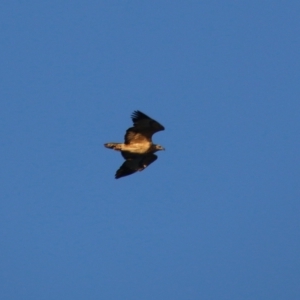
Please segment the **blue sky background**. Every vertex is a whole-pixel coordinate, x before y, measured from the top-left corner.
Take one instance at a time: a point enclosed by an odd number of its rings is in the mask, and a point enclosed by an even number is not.
[[[300,109],[300,54],[300,1],[63,1],[2,1],[0,5],[1,33],[0,61],[1,97],[0,122],[1,141],[0,152],[0,236],[1,244],[0,267],[0,299],[14,299],[176,299],[234,300],[247,299],[300,299],[300,201],[299,117]],[[125,130],[131,125],[130,115],[136,108],[162,123],[166,130],[155,135],[154,141],[164,146],[167,151],[158,153],[159,159],[143,172],[117,180],[113,176],[123,160],[120,154],[104,148],[102,143],[123,140]]]

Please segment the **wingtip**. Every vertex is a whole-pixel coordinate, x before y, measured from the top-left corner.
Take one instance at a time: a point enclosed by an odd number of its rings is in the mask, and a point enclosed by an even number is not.
[[[139,110],[134,110],[131,115],[131,118],[134,119],[135,119],[139,117],[141,113]]]
[[[128,175],[119,174],[115,174],[115,179],[119,179],[126,176]]]

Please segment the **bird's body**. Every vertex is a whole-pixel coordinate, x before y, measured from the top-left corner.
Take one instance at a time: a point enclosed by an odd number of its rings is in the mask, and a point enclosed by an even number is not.
[[[146,142],[144,143],[136,143],[132,144],[120,143],[107,143],[106,142],[105,147],[113,149],[117,151],[124,151],[126,152],[139,154],[152,153],[156,151],[157,151],[156,146],[156,145],[149,143],[151,142]]]
[[[125,143],[115,143],[113,142],[104,144],[105,147],[119,151],[126,160],[117,172],[115,177],[118,178],[129,175],[137,171],[141,171],[157,159],[157,156],[153,154],[158,150],[163,150],[165,149],[161,146],[152,142],[152,135],[157,132],[165,129],[161,124],[139,111],[134,111],[132,115],[134,126],[127,129],[125,136]]]

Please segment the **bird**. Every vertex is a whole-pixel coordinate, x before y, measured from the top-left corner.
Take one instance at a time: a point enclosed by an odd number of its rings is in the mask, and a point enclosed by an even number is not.
[[[133,122],[133,126],[127,129],[124,137],[125,141],[124,143],[118,143],[112,142],[103,144],[105,147],[113,150],[120,151],[125,161],[117,171],[115,175],[116,179],[126,176],[130,175],[138,171],[142,171],[157,159],[157,157],[154,153],[158,151],[165,150],[165,148],[158,144],[154,144],[152,141],[153,134],[159,131],[166,130],[161,124],[140,111],[137,110],[132,113],[131,117]]]

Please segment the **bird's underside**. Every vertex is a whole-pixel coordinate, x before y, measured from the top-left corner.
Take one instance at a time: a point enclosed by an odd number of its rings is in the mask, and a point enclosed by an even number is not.
[[[164,130],[164,128],[161,124],[139,111],[134,111],[132,115],[133,127],[128,128],[125,135],[125,143],[108,143],[104,144],[105,147],[116,150],[116,151],[120,151],[125,160],[125,161],[122,165],[118,170],[115,177],[118,178],[132,174],[138,171],[142,171],[144,169],[157,159],[157,156],[153,154],[158,150],[163,150],[165,149],[161,146],[152,142],[152,135],[159,131]]]
[[[138,154],[142,154],[151,153],[155,151],[156,149],[156,145],[149,142],[146,142],[142,143],[128,143],[130,144],[122,143],[107,143],[106,142],[105,147],[118,151],[133,153]]]

